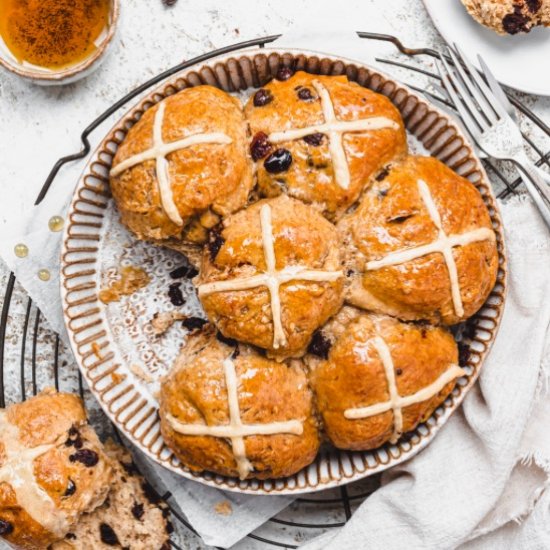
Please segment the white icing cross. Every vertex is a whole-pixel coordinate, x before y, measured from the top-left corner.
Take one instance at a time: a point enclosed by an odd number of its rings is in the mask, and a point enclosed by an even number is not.
[[[332,271],[312,270],[302,266],[288,266],[280,270],[276,270],[276,260],[274,248],[274,237],[272,228],[271,209],[270,205],[264,203],[260,210],[260,216],[262,235],[262,239],[266,269],[264,273],[244,278],[225,280],[199,285],[198,292],[200,297],[219,292],[245,290],[263,286],[268,288],[270,295],[274,331],[273,348],[277,349],[286,345],[287,341],[282,324],[282,315],[280,299],[280,285],[295,280],[325,282],[335,281],[344,275],[341,271]]]
[[[367,262],[366,270],[375,270],[404,263],[433,253],[441,253],[444,258],[449,275],[453,304],[456,315],[462,317],[464,313],[457,268],[452,249],[458,246],[464,246],[472,243],[486,240],[495,241],[496,237],[492,229],[484,227],[475,229],[465,233],[454,235],[447,235],[442,227],[441,218],[427,184],[422,180],[418,180],[417,184],[420,195],[434,224],[437,228],[439,233],[437,239],[433,242],[415,247],[392,252],[381,259]]]
[[[167,414],[167,420],[175,431],[184,435],[199,436],[207,436],[230,439],[233,453],[236,461],[240,479],[245,479],[254,468],[246,456],[244,437],[258,435],[292,434],[300,436],[303,432],[303,422],[298,420],[283,421],[261,424],[242,424],[238,399],[238,384],[236,370],[233,360],[229,357],[223,361],[223,365],[228,399],[229,417],[229,424],[225,425],[211,426],[196,424],[185,424],[177,420],[173,415]]]
[[[38,483],[34,474],[34,460],[55,447],[51,445],[42,445],[32,448],[25,447],[20,441],[18,427],[9,422],[5,412],[0,411],[0,441],[4,447],[4,461],[0,468],[0,483],[8,483],[15,492],[18,504],[23,509],[39,524],[56,536],[63,537],[68,530],[69,526],[65,513],[57,507],[49,495]]]
[[[231,138],[223,133],[199,133],[168,143],[163,141],[162,132],[165,108],[165,102],[161,101],[154,118],[153,127],[153,142],[151,148],[130,157],[116,165],[110,172],[111,176],[116,176],[128,169],[149,160],[156,160],[156,171],[162,207],[171,220],[178,225],[183,225],[183,221],[174,202],[169,173],[169,164],[166,156],[173,152],[199,144],[228,144],[232,142]]]
[[[393,444],[397,442],[403,431],[403,418],[402,409],[411,405],[427,401],[436,395],[451,381],[466,374],[464,370],[457,365],[452,365],[431,384],[411,395],[405,396],[400,396],[397,387],[393,361],[390,350],[384,339],[379,336],[375,336],[370,341],[376,350],[383,364],[388,384],[389,397],[388,401],[365,407],[346,409],[343,416],[348,419],[362,419],[378,415],[392,410],[394,419],[393,433],[389,441]]]
[[[270,134],[268,138],[271,143],[277,143],[301,139],[310,134],[321,133],[328,136],[330,154],[336,183],[343,189],[348,189],[350,182],[350,174],[343,142],[343,134],[352,132],[356,133],[386,128],[399,129],[399,124],[386,117],[377,117],[348,121],[341,121],[337,119],[329,92],[320,81],[315,80],[311,83],[321,99],[321,106],[325,122],[299,129],[290,129]]]

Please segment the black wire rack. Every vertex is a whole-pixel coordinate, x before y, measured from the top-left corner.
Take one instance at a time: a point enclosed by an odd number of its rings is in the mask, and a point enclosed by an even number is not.
[[[0,314],[0,407],[5,407],[6,403],[23,400],[48,386],[54,386],[57,390],[78,392],[85,401],[88,409],[96,411],[91,416],[92,423],[104,425],[94,415],[101,415],[93,398],[87,389],[70,352],[61,341],[59,335],[49,329],[39,310],[19,286],[13,273],[9,273]],[[256,531],[247,536],[254,547],[297,548],[300,543],[328,530],[341,527],[352,517],[353,512],[378,486],[378,479],[374,477],[346,486],[298,499],[288,508]],[[59,171],[65,164],[86,158],[91,150],[89,135],[129,102],[163,80],[186,68],[222,55],[253,47],[261,48],[277,39],[281,35],[273,35],[224,47],[179,64],[157,75],[133,90],[116,102],[84,129],[80,137],[82,147],[80,151],[59,159],[52,168],[35,202],[39,204],[43,200]],[[395,36],[366,32],[357,32],[360,39],[390,42],[396,49],[389,59],[375,59],[380,63],[400,71],[404,78],[396,77],[404,81],[414,74],[416,81],[424,79],[424,84],[406,84],[419,92],[435,98],[429,87],[430,81],[440,81],[439,75],[432,71],[433,63],[441,54],[436,50],[428,48],[408,48]],[[529,134],[522,132],[531,155],[537,166],[550,168],[550,150],[544,151],[540,144],[550,139],[550,128],[516,93],[507,92],[509,99],[522,115],[522,125],[529,126]],[[505,198],[516,192],[522,180],[500,163],[487,159],[484,163],[499,198]],[[198,536],[195,530],[173,505],[170,492],[159,495],[170,507],[175,521],[189,537]],[[19,381],[10,380],[8,394],[4,376],[7,371]],[[123,442],[113,425],[107,431]],[[436,97],[440,103],[453,107],[444,97]],[[170,543],[177,549],[182,547],[175,540]],[[10,368],[5,368],[9,360]]]

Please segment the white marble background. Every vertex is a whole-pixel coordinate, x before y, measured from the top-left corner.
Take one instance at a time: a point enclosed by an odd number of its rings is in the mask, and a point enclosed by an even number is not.
[[[178,0],[173,7],[165,7],[161,0],[121,0],[122,6],[119,32],[108,57],[98,71],[84,80],[68,86],[44,88],[29,84],[6,72],[0,72],[0,222],[15,220],[31,206],[55,159],[80,149],[79,135],[85,126],[115,101],[148,78],[184,60],[229,44],[261,36],[285,32],[291,29],[322,30],[333,28],[385,32],[399,36],[406,45],[413,47],[428,46],[437,47],[443,45],[420,0],[257,0]],[[21,289],[17,288],[11,309],[6,361],[18,361],[20,332],[26,305]],[[550,100],[520,95],[545,120],[550,120]],[[37,362],[47,364],[51,362],[53,347],[50,341],[39,341]],[[312,511],[317,521],[338,519],[327,509],[319,508]],[[6,267],[0,261],[0,307],[8,275]],[[202,547],[196,538],[185,538],[184,547]],[[17,399],[18,385],[10,389],[11,380],[6,380],[9,394]],[[109,122],[93,136],[92,146],[108,128]],[[293,533],[289,540],[295,543],[305,538],[304,533]],[[70,186],[74,184],[74,178],[64,176],[59,184]],[[76,176],[84,164],[76,164],[67,171]],[[249,541],[246,548],[266,546]],[[63,353],[61,358],[68,363],[71,357]],[[281,538],[282,530],[277,530],[277,538]]]

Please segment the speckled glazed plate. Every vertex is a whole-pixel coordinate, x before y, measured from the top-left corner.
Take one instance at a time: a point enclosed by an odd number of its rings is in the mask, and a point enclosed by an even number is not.
[[[361,63],[307,51],[263,49],[251,49],[240,55],[219,57],[206,64],[193,67],[171,78],[123,116],[111,130],[92,156],[76,188],[66,223],[62,255],[61,288],[66,326],[77,362],[92,391],[109,417],[137,447],[158,463],[183,476],[218,488],[256,494],[297,494],[325,489],[361,479],[407,460],[426,446],[457,407],[474,383],[495,337],[504,305],[506,269],[501,221],[496,203],[482,166],[458,128],[447,116],[403,86]],[[431,153],[476,185],[489,209],[497,237],[500,263],[497,283],[485,305],[462,332],[471,351],[466,376],[460,379],[452,394],[428,421],[393,445],[388,444],[372,452],[350,452],[324,447],[311,465],[291,477],[275,480],[240,480],[207,473],[193,473],[181,465],[165,444],[160,433],[156,395],[160,377],[172,363],[186,334],[179,324],[160,338],[153,334],[150,321],[155,313],[174,310],[167,296],[171,270],[182,264],[182,258],[176,253],[135,240],[120,224],[108,187],[108,172],[115,152],[129,129],[146,110],[165,97],[187,87],[203,84],[213,85],[244,98],[272,77],[283,64],[317,74],[344,74],[361,85],[388,96],[400,110],[408,130],[412,149]],[[99,290],[115,278],[119,267],[126,265],[138,265],[145,269],[151,278],[150,285],[106,307],[98,298]],[[181,287],[187,302],[178,310],[188,314],[198,314],[201,310],[190,281],[184,280]]]

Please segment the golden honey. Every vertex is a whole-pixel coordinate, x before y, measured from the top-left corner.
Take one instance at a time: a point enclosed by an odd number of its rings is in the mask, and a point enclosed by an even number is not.
[[[27,63],[50,69],[59,69],[79,63],[91,55],[97,49],[96,42],[109,23],[111,0],[0,0],[0,34],[6,46],[20,63]]]

